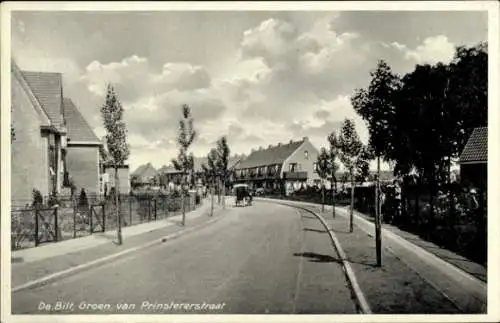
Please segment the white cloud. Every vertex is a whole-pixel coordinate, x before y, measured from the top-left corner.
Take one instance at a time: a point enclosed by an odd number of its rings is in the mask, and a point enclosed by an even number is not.
[[[453,59],[455,52],[455,45],[449,41],[447,37],[443,35],[439,35],[425,38],[422,44],[413,49],[411,49],[405,45],[397,42],[393,42],[389,45],[385,43],[385,47],[393,47],[402,53],[405,59],[409,60],[418,64],[435,64],[439,62],[447,64]]]

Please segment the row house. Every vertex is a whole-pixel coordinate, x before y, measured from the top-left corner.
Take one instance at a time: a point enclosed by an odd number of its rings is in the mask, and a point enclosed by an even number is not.
[[[233,183],[247,183],[253,188],[263,188],[275,190],[285,190],[286,194],[298,189],[303,185],[313,185],[319,182],[320,178],[316,170],[316,163],[319,152],[309,140],[308,137],[304,137],[301,141],[291,141],[286,144],[279,143],[275,146],[271,145],[266,148],[260,148],[252,151],[248,157],[240,161],[235,168],[234,180]]]
[[[83,188],[90,193],[97,193],[99,186],[99,148],[101,144],[72,101],[64,97],[62,77],[61,73],[34,72],[22,71],[13,60],[11,66],[11,119],[15,134],[11,147],[11,197],[13,204],[29,204],[32,199],[32,193],[35,188],[45,197],[51,194],[69,194],[71,185],[77,189]]]

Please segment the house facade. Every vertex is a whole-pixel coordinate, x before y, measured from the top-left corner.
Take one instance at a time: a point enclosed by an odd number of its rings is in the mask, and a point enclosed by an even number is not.
[[[487,170],[488,148],[488,127],[480,127],[474,129],[464,148],[459,160],[460,168],[460,174],[461,182],[472,185],[472,186],[480,189],[485,192],[487,188]]]
[[[312,144],[306,136],[301,141],[291,141],[286,144],[280,143],[274,146],[271,145],[266,148],[261,148],[252,151],[248,157],[238,163],[235,168],[234,179],[234,183],[247,183],[253,188],[282,189],[288,194],[298,189],[303,185],[312,185],[321,179],[316,171],[316,162],[319,152]]]
[[[32,193],[35,188],[45,197],[54,193],[60,193],[62,188],[64,171],[64,156],[66,152],[66,127],[62,112],[62,87],[61,74],[53,73],[22,72],[13,60],[11,67],[12,126],[15,132],[15,139],[12,143],[11,164],[11,197],[13,205],[20,204],[29,204],[32,200]]]
[[[71,99],[64,98],[63,102],[64,110],[64,115],[67,126],[67,146],[66,163],[68,180],[72,181],[79,193],[83,188],[87,194],[100,194],[100,151],[102,144]]]
[[[11,67],[12,123],[16,136],[12,143],[11,163],[12,167],[12,204],[18,204],[17,200],[28,205],[32,200],[32,193],[34,189],[38,190],[45,198],[52,194],[64,195],[70,193],[71,179],[76,188],[84,188],[91,192],[99,192],[99,142],[88,125],[72,102],[64,98],[61,73],[57,73],[21,71],[13,60]]]
[[[111,188],[115,187],[115,171],[114,167],[104,167],[104,171],[101,175],[101,183],[100,192],[102,195],[106,195],[110,192]],[[131,190],[130,178],[129,165],[119,166],[118,168],[119,194],[129,194]]]

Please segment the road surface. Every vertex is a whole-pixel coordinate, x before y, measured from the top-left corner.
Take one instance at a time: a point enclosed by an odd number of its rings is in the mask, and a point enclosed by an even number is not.
[[[256,202],[253,206],[236,208],[231,205],[219,221],[170,241],[131,255],[35,289],[20,291],[12,295],[12,314],[177,314],[181,313],[198,314],[301,314],[339,314],[356,313],[356,308],[340,262],[322,225],[313,215],[285,206]]]

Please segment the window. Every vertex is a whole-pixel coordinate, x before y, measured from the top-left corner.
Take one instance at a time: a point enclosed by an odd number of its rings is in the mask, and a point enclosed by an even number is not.
[[[291,172],[295,172],[297,168],[297,163],[290,163],[289,167],[289,171]]]
[[[314,172],[317,173],[318,171],[318,167],[317,162],[314,162],[313,165]]]
[[[308,156],[308,151],[306,151],[308,150],[304,151],[304,155],[305,159],[308,159],[309,155]]]

